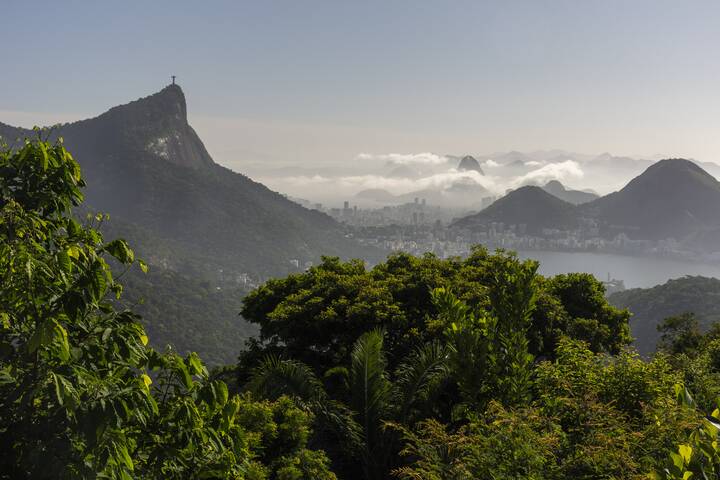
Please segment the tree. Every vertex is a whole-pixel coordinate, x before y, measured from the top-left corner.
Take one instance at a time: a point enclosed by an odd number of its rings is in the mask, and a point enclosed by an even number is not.
[[[458,299],[448,290],[441,288],[432,291],[432,297],[439,312],[440,321],[445,324],[445,331],[450,353],[451,371],[463,397],[464,407],[483,408],[490,399],[497,399],[508,405],[520,404],[528,399],[533,355],[529,353],[527,336],[529,329],[536,296],[536,272],[538,264],[532,261],[520,262],[512,256],[497,256],[492,259],[493,266],[488,281],[489,311],[481,309],[474,310]]]
[[[631,314],[626,310],[620,310],[609,305],[605,297],[605,288],[593,275],[585,273],[560,274],[547,280],[546,290],[559,299],[568,315],[567,324],[561,327],[564,335],[586,342],[593,351],[598,352],[619,353],[624,345],[628,345],[631,340],[628,321]]]
[[[409,460],[409,464],[394,471],[397,476],[405,480],[461,480],[481,478],[527,480],[543,480],[555,478],[556,462],[553,454],[559,444],[559,435],[549,419],[545,418],[536,409],[526,408],[515,411],[506,409],[496,403],[491,403],[485,415],[473,419],[453,432],[448,432],[448,427],[433,419],[421,422],[416,430],[402,429],[405,443],[401,454]]]
[[[702,419],[699,425],[691,431],[684,442],[677,445],[675,451],[670,451],[664,465],[660,465],[649,477],[658,480],[687,480],[693,478],[720,478],[720,409],[716,408],[711,414]],[[675,391],[678,404],[692,411],[697,411],[697,406],[689,391],[681,384],[675,384]]]
[[[353,345],[350,364],[347,368],[337,369],[328,373],[343,377],[344,391],[334,399],[326,392],[321,382],[308,366],[293,360],[280,360],[274,357],[268,357],[254,371],[246,389],[263,398],[274,398],[284,395],[289,395],[314,412],[317,418],[325,423],[325,430],[333,430],[335,435],[344,442],[347,448],[343,453],[346,457],[359,459],[363,467],[363,477],[369,480],[384,479],[396,461],[393,457],[398,448],[395,430],[385,428],[388,422],[395,422],[401,425],[412,425],[426,413],[433,390],[447,374],[445,363],[445,350],[435,342],[418,348],[402,362],[392,377],[388,371],[384,351],[384,332],[373,330],[362,335]]]
[[[678,315],[665,318],[662,323],[657,326],[657,330],[662,334],[660,341],[657,349],[672,354],[678,354],[683,353],[692,355],[696,353],[701,344],[703,337],[698,320],[693,313],[688,312]]]
[[[113,277],[110,263],[129,268],[134,262],[146,269],[123,239],[106,242],[95,226],[106,218],[98,214],[83,226],[71,213],[82,201],[83,179],[78,165],[59,141],[53,145],[39,140],[27,142],[16,151],[0,149],[0,345],[0,478],[107,478],[118,479],[141,478],[301,478],[335,478],[328,470],[323,453],[306,451],[301,439],[277,465],[262,465],[259,454],[265,446],[252,443],[242,416],[250,406],[238,396],[231,397],[224,382],[212,379],[197,355],[160,354],[147,346],[148,339],[134,312],[115,309],[108,295],[120,296],[123,288]],[[280,476],[280,470],[305,459],[312,459],[312,474],[296,469],[294,476]],[[310,423],[305,413],[297,411],[299,425]]]
[[[566,339],[559,343],[556,360],[538,363],[534,373],[534,405],[542,415],[556,423],[561,434],[556,454],[558,458],[558,478],[592,479],[599,478],[641,478],[665,456],[665,449],[673,444],[695,425],[696,417],[675,405],[672,387],[679,377],[665,358],[659,357],[649,362],[644,361],[635,353],[626,351],[616,356],[592,352],[584,342]]]
[[[242,317],[260,327],[260,335],[241,356],[238,369],[241,382],[246,381],[252,368],[268,353],[299,360],[320,372],[348,363],[353,342],[362,334],[376,328],[384,329],[387,361],[392,370],[419,344],[444,338],[444,325],[435,322],[438,312],[430,293],[437,288],[450,288],[458,298],[472,308],[489,311],[493,309],[508,320],[503,325],[511,325],[517,312],[502,312],[501,299],[516,294],[512,282],[521,280],[532,285],[533,298],[527,303],[530,323],[525,327],[529,353],[537,357],[552,357],[558,341],[564,336],[587,340],[595,351],[617,352],[630,341],[627,324],[629,313],[610,306],[605,300],[602,284],[589,275],[569,275],[546,280],[534,273],[533,262],[521,262],[513,253],[501,251],[492,254],[477,246],[467,259],[452,258],[443,260],[429,254],[419,258],[404,254],[391,255],[386,261],[369,270],[359,261],[343,262],[336,258],[325,258],[322,263],[301,274],[268,281],[243,299]]]

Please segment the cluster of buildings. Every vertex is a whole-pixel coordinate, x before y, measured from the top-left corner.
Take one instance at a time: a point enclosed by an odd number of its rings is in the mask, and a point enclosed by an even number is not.
[[[473,230],[463,229],[451,229],[448,233],[460,243],[482,244],[490,248],[501,248],[525,251],[541,250],[550,251],[589,252],[660,256],[693,260],[701,260],[700,255],[696,252],[685,249],[677,240],[670,238],[656,241],[631,239],[627,234],[620,232],[609,238],[601,236],[597,224],[591,222],[574,229],[565,230],[545,228],[539,233],[533,234],[527,233],[527,224],[506,225],[501,222],[493,223]]]
[[[419,225],[403,225],[397,224],[380,228],[354,228],[354,236],[360,243],[377,247],[392,251],[403,251],[418,255],[431,252],[443,258],[468,255],[473,245],[480,244],[490,249],[500,248],[518,251],[544,251],[589,252],[657,256],[697,261],[718,260],[686,249],[673,238],[657,241],[632,239],[624,233],[619,233],[611,238],[600,237],[598,226],[590,224],[571,230],[545,229],[537,233],[529,233],[527,224],[505,224],[501,222],[492,222],[472,229],[445,227],[442,223]]]
[[[464,210],[459,210],[436,206],[430,206],[425,198],[416,197],[413,202],[397,205],[390,205],[374,209],[363,209],[355,205],[351,205],[349,201],[345,201],[343,208],[333,208],[325,211],[331,216],[338,221],[354,227],[367,227],[397,225],[411,226],[432,225],[437,223],[446,224],[456,217],[468,212]]]

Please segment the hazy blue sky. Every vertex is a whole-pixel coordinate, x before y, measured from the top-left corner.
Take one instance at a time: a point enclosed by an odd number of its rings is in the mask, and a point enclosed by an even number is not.
[[[91,115],[161,89],[175,73],[188,98],[190,118],[216,159],[238,169],[256,162],[351,162],[359,152],[408,152],[470,153],[557,148],[593,153],[686,156],[720,162],[720,2],[714,1],[472,1],[270,1],[136,2],[24,1],[6,0],[2,5],[0,97],[0,120],[9,123],[48,123]]]

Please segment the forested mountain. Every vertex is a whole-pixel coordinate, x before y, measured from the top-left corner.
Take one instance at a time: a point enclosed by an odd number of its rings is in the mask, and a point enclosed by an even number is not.
[[[600,197],[596,194],[586,191],[567,189],[561,182],[554,180],[549,182],[542,187],[545,191],[569,203],[577,205],[589,202]]]
[[[285,274],[295,269],[289,260],[317,261],[322,254],[372,257],[376,253],[360,247],[345,237],[341,226],[325,214],[306,209],[246,177],[215,164],[187,120],[185,96],[179,86],[172,85],[151,96],[111,109],[98,117],[55,127],[50,138],[63,137],[65,144],[80,164],[88,185],[84,190],[86,204],[77,214],[82,217],[91,212],[110,213],[110,219],[103,222],[101,229],[114,238],[126,238],[133,244],[138,256],[150,263],[150,273],[146,276],[133,269],[124,278],[127,284],[125,301],[134,304],[144,298],[137,308],[157,347],[172,344],[180,353],[199,352],[212,364],[231,362],[254,329],[238,315],[241,297],[250,280]],[[0,124],[0,136],[9,144],[18,146],[18,140],[37,137],[36,132]]]
[[[642,174],[631,181],[621,190],[579,207],[584,215],[599,219],[611,231],[624,231],[634,238],[659,239],[673,237],[677,239],[683,238],[692,232],[718,228],[720,224],[720,184],[717,180],[696,164],[690,161],[681,159],[666,159],[653,164]]]
[[[619,191],[588,202],[581,201],[593,195],[586,192],[567,191],[559,182],[552,182],[544,187],[524,187],[511,192],[484,211],[456,222],[455,226],[470,227],[492,221],[510,224],[527,223],[535,231],[544,228],[566,228],[574,226],[581,219],[594,220],[600,228],[600,235],[611,238],[619,233],[623,233],[634,239],[655,240],[673,238],[682,242],[685,247],[705,251],[718,251],[720,245],[720,183],[694,162],[681,159],[666,159],[653,164]],[[579,205],[563,202],[554,197],[564,198]]]
[[[578,222],[576,211],[573,205],[554,196],[537,186],[525,186],[513,191],[496,201],[487,208],[476,214],[458,220],[451,226],[463,228],[472,228],[492,222],[503,222],[507,224],[526,224],[528,233],[537,233],[544,228],[570,228],[576,226]]]
[[[159,238],[170,240],[184,249],[187,257],[198,251],[215,260],[213,268],[223,268],[258,276],[289,273],[292,268],[290,260],[316,261],[324,254],[356,257],[374,255],[345,237],[342,227],[325,214],[304,208],[243,175],[214,163],[188,121],[185,97],[179,85],[170,85],[154,95],[111,109],[98,117],[60,126],[53,131],[53,136],[62,136],[68,148],[79,162],[87,179],[86,202],[89,208],[109,213],[125,222],[139,224]],[[33,132],[0,124],[0,135],[12,144],[15,139],[36,136]]]
[[[619,308],[627,308],[633,315],[630,320],[631,335],[635,338],[634,344],[640,353],[647,354],[654,352],[661,335],[657,328],[666,318],[686,313],[694,313],[700,324],[701,328],[706,329],[714,322],[720,321],[720,279],[698,276],[689,276],[670,280],[664,284],[645,289],[636,288],[614,293],[609,296],[609,302]]]
[[[181,355],[197,352],[212,366],[227,364],[235,359],[248,338],[256,334],[258,330],[239,316],[243,296],[248,292],[243,287],[217,287],[212,283],[192,275],[151,266],[147,273],[143,273],[137,268],[133,268],[121,277],[126,294],[117,302],[119,306],[132,309],[142,316],[142,322],[145,326],[153,346],[162,351],[168,346]]]

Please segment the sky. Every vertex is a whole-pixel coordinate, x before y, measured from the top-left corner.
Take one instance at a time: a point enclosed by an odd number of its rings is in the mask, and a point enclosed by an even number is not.
[[[23,126],[81,119],[162,89],[175,74],[186,95],[190,120],[216,161],[239,171],[283,170],[294,166],[357,169],[368,155],[435,153],[462,155],[514,150],[529,151],[556,148],[593,154],[605,152],[639,157],[678,156],[720,162],[720,64],[718,60],[720,1],[611,0],[555,1],[310,1],[126,1],[120,2],[4,0],[1,9],[0,49],[4,67],[0,79],[0,121]]]

